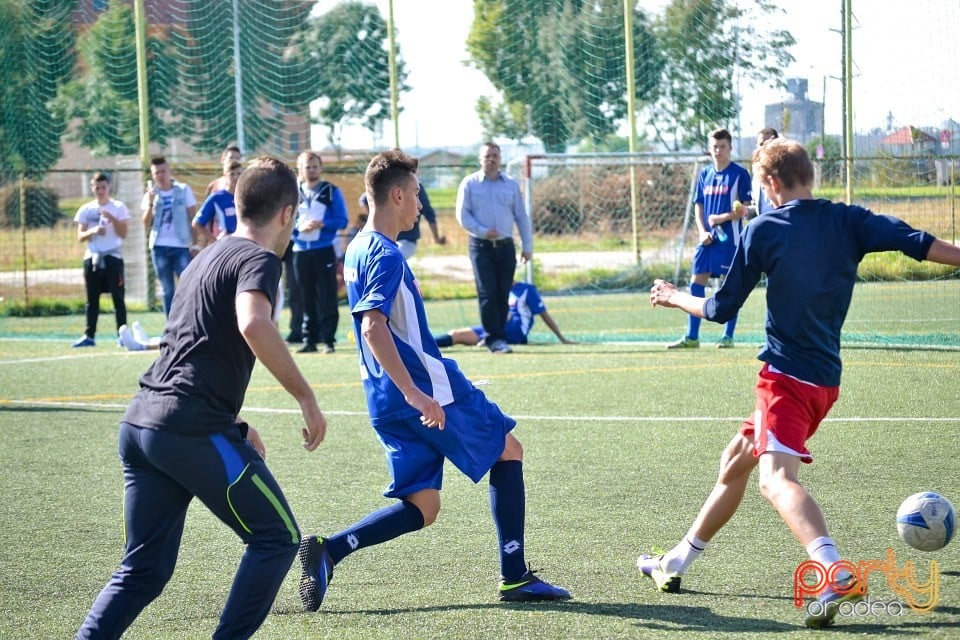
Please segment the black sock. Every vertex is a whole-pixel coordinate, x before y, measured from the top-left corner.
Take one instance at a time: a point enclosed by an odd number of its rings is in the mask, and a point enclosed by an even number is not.
[[[521,461],[501,461],[494,464],[489,474],[491,508],[498,535],[501,571],[502,577],[508,582],[518,580],[526,571],[524,552],[525,503],[524,481]]]

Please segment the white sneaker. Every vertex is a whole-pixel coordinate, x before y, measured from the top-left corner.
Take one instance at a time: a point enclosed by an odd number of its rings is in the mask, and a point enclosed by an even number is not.
[[[149,344],[149,337],[146,333],[139,321],[134,321],[132,326],[133,336],[137,342],[144,344]]]
[[[129,351],[142,351],[146,349],[146,346],[135,339],[130,329],[127,325],[122,325],[119,329],[118,334],[120,343]]]

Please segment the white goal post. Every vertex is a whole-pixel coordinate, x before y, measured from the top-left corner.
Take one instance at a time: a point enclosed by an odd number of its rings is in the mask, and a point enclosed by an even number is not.
[[[710,159],[698,153],[651,153],[607,152],[603,153],[548,153],[527,155],[523,160],[509,163],[506,171],[522,183],[526,204],[536,235],[543,237],[569,238],[590,244],[599,250],[632,253],[636,265],[652,261],[663,263],[672,261],[678,274],[687,244],[685,239],[693,216],[693,200],[698,173]]]

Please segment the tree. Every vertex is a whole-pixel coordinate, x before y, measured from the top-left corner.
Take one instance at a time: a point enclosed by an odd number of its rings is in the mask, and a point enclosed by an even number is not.
[[[480,120],[485,139],[490,140],[500,135],[520,143],[529,131],[527,110],[525,105],[515,102],[510,104],[502,102],[494,104],[489,97],[482,96],[477,99],[475,110]]]
[[[54,0],[0,0],[0,22],[3,32],[0,42],[0,182],[12,180],[22,173],[28,178],[40,179],[62,154],[60,138],[66,126],[48,107],[59,86],[72,71],[75,59],[73,52],[75,32],[70,19],[73,3]]]
[[[133,155],[139,152],[139,104],[134,16],[131,6],[118,0],[112,0],[109,7],[77,42],[83,75],[63,85],[53,106],[60,118],[66,122],[77,121],[70,138],[97,155]],[[157,37],[147,37],[147,67],[150,139],[164,145],[176,123],[178,74],[171,47],[166,41]],[[166,120],[160,116],[161,112],[168,114]]]
[[[297,56],[312,68],[311,100],[320,100],[320,105],[314,117],[314,122],[329,128],[328,136],[331,143],[338,148],[344,125],[358,124],[373,132],[378,131],[391,116],[391,104],[387,24],[376,7],[352,0],[341,3],[325,14],[309,19],[307,29],[296,42]],[[405,65],[399,54],[395,57],[398,92],[407,90]]]
[[[314,3],[290,0],[265,3],[261,0],[237,0],[238,19],[244,139],[247,150],[259,148],[283,128],[283,114],[306,111],[309,97],[316,80],[309,65],[291,55],[291,47],[306,25]],[[197,150],[207,153],[219,153],[227,142],[239,140],[236,122],[236,73],[233,43],[233,2],[188,2],[182,27],[171,28],[170,37],[180,56],[185,133]]]
[[[560,4],[535,0],[475,0],[475,18],[467,44],[472,64],[484,73],[503,95],[504,103],[523,105],[529,114],[530,132],[540,138],[548,151],[563,151],[568,144],[585,139],[600,142],[617,129],[626,115],[626,87],[623,4],[620,0],[566,0]],[[635,75],[635,97],[641,104],[654,99],[657,83],[649,80],[658,76],[662,63],[645,13],[636,9],[633,18],[634,56],[638,63]]]
[[[786,30],[758,30],[752,25],[756,14],[784,13],[771,0],[757,0],[750,9],[745,9],[735,0],[671,0],[664,13],[653,25],[665,64],[660,75],[660,96],[650,110],[649,122],[658,141],[675,151],[703,144],[710,130],[723,126],[730,127],[738,112],[737,80],[747,80],[770,86],[783,85],[782,70],[794,60],[788,49],[796,42]]]

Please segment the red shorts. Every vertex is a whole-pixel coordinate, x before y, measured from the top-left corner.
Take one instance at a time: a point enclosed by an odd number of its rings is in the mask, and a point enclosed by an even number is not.
[[[770,370],[769,364],[765,364],[759,373],[756,388],[756,406],[753,416],[745,420],[740,433],[755,440],[754,455],[758,457],[767,451],[777,451],[797,456],[805,463],[811,463],[813,458],[806,446],[806,441],[811,438],[839,396],[839,387],[823,387],[804,382],[783,373]]]

